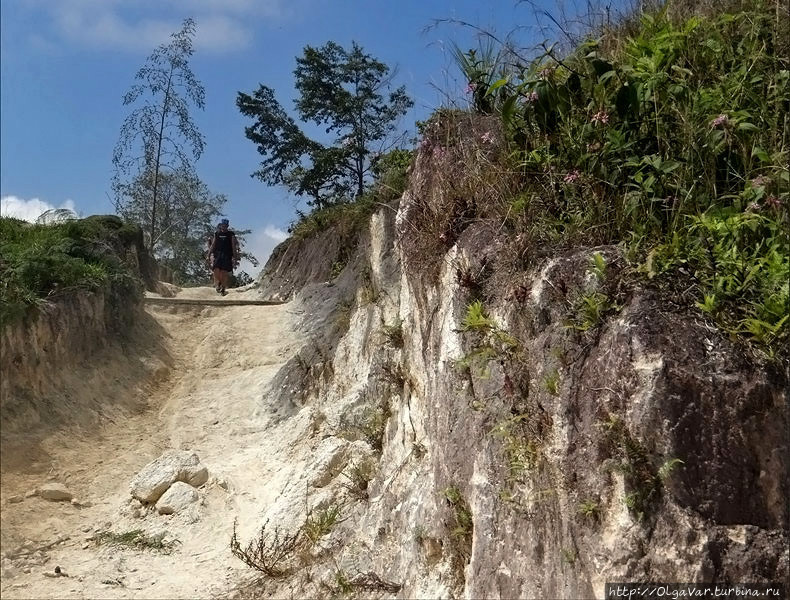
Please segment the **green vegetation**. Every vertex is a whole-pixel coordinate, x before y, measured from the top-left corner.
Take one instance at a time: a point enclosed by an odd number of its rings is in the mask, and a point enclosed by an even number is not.
[[[561,554],[563,561],[572,566],[576,561],[577,557],[575,550],[563,548],[561,550]]]
[[[552,395],[557,395],[559,392],[559,381],[560,383],[559,371],[555,368],[546,375],[544,377],[544,381],[543,381],[545,389]]]
[[[110,545],[116,547],[126,547],[139,550],[152,550],[167,554],[171,553],[180,542],[177,540],[165,541],[165,532],[151,536],[147,535],[141,530],[137,529],[122,533],[106,532],[101,532],[95,535],[93,539],[99,544]]]
[[[324,509],[319,510],[314,513],[309,514],[303,526],[303,531],[306,537],[313,544],[317,543],[320,539],[329,533],[337,522],[340,512],[340,506],[333,505]]]
[[[601,424],[607,439],[610,454],[616,461],[615,469],[623,474],[626,488],[625,505],[640,522],[655,504],[666,480],[679,465],[684,464],[682,460],[675,458],[665,460],[660,466],[656,467],[656,457],[650,455],[645,446],[631,435],[622,419],[612,414],[607,421]]]
[[[329,277],[330,281],[338,277],[342,272],[346,265],[343,261],[335,261],[332,265]]]
[[[487,199],[465,194],[474,203],[441,207],[448,216],[429,236],[454,240],[463,224],[477,218],[495,218],[508,231],[512,256],[547,252],[549,248],[621,243],[633,264],[651,281],[672,293],[688,290],[698,298],[698,306],[729,332],[740,334],[773,354],[785,347],[790,329],[790,230],[788,226],[790,126],[790,21],[786,9],[769,0],[748,0],[724,5],[724,14],[669,16],[668,7],[643,15],[621,31],[584,42],[564,57],[550,49],[530,63],[503,68],[493,52],[459,61],[462,72],[476,72],[472,84],[488,83],[486,96],[474,91],[474,106],[483,116],[465,115],[450,111],[439,112],[425,128],[424,150],[432,162],[451,163],[472,155],[463,148],[469,139],[476,138],[478,168],[464,164],[473,179],[466,187],[487,189]],[[578,329],[594,328],[614,304],[598,291],[580,298]],[[487,134],[477,131],[493,110],[500,123]],[[594,254],[593,272],[601,279],[605,278],[606,262]],[[459,195],[459,183],[444,181],[450,196]],[[477,73],[486,63],[501,71]],[[492,152],[499,144],[506,144],[508,152]]]
[[[246,135],[256,146],[263,158],[260,170],[253,175],[270,185],[284,185],[297,195],[309,198],[308,203],[320,210],[343,199],[361,197],[379,159],[372,146],[383,144],[395,130],[396,121],[414,104],[402,86],[387,94],[381,93],[391,78],[389,67],[367,54],[355,42],[349,51],[332,41],[319,48],[306,46],[302,56],[296,58],[295,87],[299,94],[295,104],[297,114],[302,121],[314,123],[335,136],[328,145],[310,139],[280,105],[272,89],[262,84],[252,95],[239,92],[236,104],[242,114],[254,120],[254,124],[245,130]]]
[[[348,439],[363,439],[370,445],[372,449],[379,453],[383,451],[383,440],[387,421],[390,416],[390,412],[389,407],[386,402],[374,407],[369,406],[365,408],[363,412],[355,416],[351,419],[347,428],[340,432],[339,435]]]
[[[486,331],[494,327],[494,322],[486,313],[482,303],[479,299],[468,305],[466,314],[462,322],[462,331]]]
[[[170,42],[156,48],[135,76],[136,82],[123,97],[123,106],[134,107],[124,121],[112,157],[114,170],[112,184],[116,212],[126,221],[139,225],[146,232],[145,245],[159,261],[173,271],[176,284],[187,285],[205,282],[208,272],[206,261],[207,241],[213,233],[227,199],[223,194],[212,193],[196,173],[195,163],[204,151],[205,141],[192,117],[191,108],[204,109],[205,90],[189,66],[189,61],[194,51],[193,42],[196,31],[196,22],[188,17],[180,30],[172,34]],[[246,251],[241,255],[257,267],[258,260]],[[236,231],[241,247],[248,231]]]
[[[363,458],[353,463],[342,475],[348,480],[343,486],[349,493],[354,498],[358,500],[368,500],[368,486],[370,481],[375,477],[377,470],[377,466],[373,459],[369,458]]]
[[[451,530],[451,534],[471,550],[471,539],[473,531],[473,520],[471,510],[457,487],[453,486],[444,489],[444,496],[453,508],[454,524]]]
[[[539,437],[530,433],[530,415],[523,414],[512,417],[497,424],[490,433],[502,441],[508,469],[507,482],[511,483],[522,480],[525,475],[537,466],[540,455]]]
[[[107,292],[113,306],[125,300],[141,297],[142,286],[135,270],[137,257],[129,259],[129,253],[142,249],[142,236],[139,228],[125,224],[117,217],[96,216],[78,220],[70,220],[40,225],[9,218],[0,218],[0,320],[0,327],[21,318],[33,307],[40,307],[51,301],[55,301],[72,291],[80,289]]]
[[[414,154],[408,150],[395,149],[379,157],[373,164],[371,170],[373,181],[369,188],[361,195],[352,200],[342,196],[333,197],[331,201],[326,200],[323,206],[308,213],[297,211],[298,220],[289,227],[289,233],[296,239],[306,239],[314,236],[330,227],[336,227],[338,235],[343,237],[355,232],[367,224],[371,214],[382,205],[386,205],[401,196],[407,185],[407,171]]]
[[[600,508],[599,503],[593,500],[589,499],[579,504],[578,511],[581,515],[587,518],[595,520],[599,518],[600,514]]]

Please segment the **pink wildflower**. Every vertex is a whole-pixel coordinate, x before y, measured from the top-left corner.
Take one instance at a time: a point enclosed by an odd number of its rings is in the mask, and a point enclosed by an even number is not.
[[[496,141],[492,133],[487,131],[487,132],[483,133],[481,139],[483,143],[492,144]]]
[[[756,202],[751,202],[746,208],[746,212],[759,212],[760,208],[759,204]]]
[[[581,176],[580,172],[577,170],[573,170],[575,171],[570,172],[565,175],[563,179],[564,183],[568,184],[572,184],[578,182]]]
[[[469,82],[469,83],[466,88],[466,93],[474,93],[477,87],[477,84],[473,82]]]
[[[594,123],[607,124],[609,121],[609,114],[604,110],[600,110],[591,117],[591,122]]]
[[[527,93],[525,97],[528,102],[533,103],[537,102],[539,98],[538,94],[536,91],[532,91],[528,93]]]
[[[729,122],[727,114],[721,114],[710,122],[711,128],[718,128],[723,126],[727,126]]]
[[[550,79],[553,75],[555,71],[555,67],[546,67],[539,72],[539,76],[543,79]]]
[[[770,183],[770,178],[762,175],[750,181],[753,187],[764,187]]]
[[[782,201],[778,197],[774,195],[769,195],[765,200],[765,205],[772,209],[776,210],[780,209],[782,205]]]

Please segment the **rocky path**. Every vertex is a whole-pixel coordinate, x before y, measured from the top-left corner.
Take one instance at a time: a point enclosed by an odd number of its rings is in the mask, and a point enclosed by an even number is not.
[[[184,290],[176,300],[190,300],[185,306],[152,301],[145,308],[162,328],[173,368],[159,374],[159,381],[141,401],[142,410],[112,415],[100,430],[65,430],[37,442],[38,451],[29,456],[5,457],[2,485],[2,572],[0,591],[3,598],[198,598],[221,597],[250,572],[229,553],[229,544],[234,519],[255,525],[268,498],[267,474],[275,470],[270,426],[273,402],[269,388],[273,375],[299,349],[300,341],[291,334],[289,305],[244,305],[239,300],[256,300],[254,292],[231,293],[224,299],[228,306],[216,305],[219,298],[211,287]],[[162,515],[130,498],[129,483],[141,468],[169,448],[196,452],[209,471],[209,481],[199,489],[200,502],[176,515]],[[161,539],[173,549],[168,553],[99,542],[108,533],[130,537],[137,531],[151,539]],[[49,481],[59,482],[75,495],[74,501],[50,501],[30,493]]]

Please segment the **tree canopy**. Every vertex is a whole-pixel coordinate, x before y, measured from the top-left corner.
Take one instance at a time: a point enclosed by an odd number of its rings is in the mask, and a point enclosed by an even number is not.
[[[300,95],[295,102],[296,115],[304,122],[311,122],[321,127],[332,137],[326,144],[310,138],[278,102],[272,89],[262,84],[252,95],[238,92],[237,105],[242,114],[255,120],[253,125],[245,128],[246,137],[256,144],[258,151],[264,158],[254,176],[271,185],[284,185],[298,196],[307,196],[311,205],[320,208],[339,199],[361,195],[370,179],[373,154],[386,149],[386,145],[396,128],[398,119],[414,104],[402,86],[391,91],[393,74],[388,66],[367,54],[354,42],[349,51],[332,41],[319,48],[305,47],[302,56],[296,59],[295,86]]]

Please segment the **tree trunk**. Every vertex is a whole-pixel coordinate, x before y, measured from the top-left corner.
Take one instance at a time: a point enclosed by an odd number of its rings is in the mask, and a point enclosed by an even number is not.
[[[168,76],[168,82],[163,104],[157,146],[157,150],[155,164],[154,180],[152,204],[150,235],[150,246],[149,250],[153,256],[154,248],[156,219],[157,197],[162,141],[163,133],[167,112],[173,71],[173,67],[171,64],[170,72]]]

